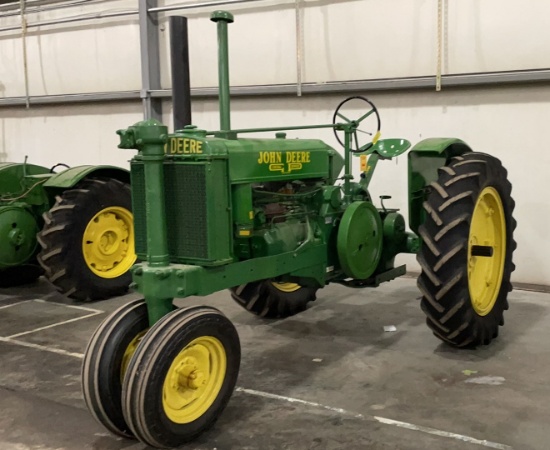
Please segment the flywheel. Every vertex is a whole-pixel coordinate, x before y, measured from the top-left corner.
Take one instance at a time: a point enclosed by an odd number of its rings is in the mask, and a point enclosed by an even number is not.
[[[344,212],[338,232],[337,241],[337,252],[342,269],[347,276],[357,279],[365,279],[373,274],[380,260],[382,251],[382,222],[378,211],[371,202],[359,201],[351,204]]]

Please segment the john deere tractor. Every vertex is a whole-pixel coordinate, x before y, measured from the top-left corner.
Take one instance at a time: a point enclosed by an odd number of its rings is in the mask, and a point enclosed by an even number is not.
[[[55,173],[56,166],[49,168],[25,163],[0,163],[0,287],[7,287],[32,281],[42,274],[62,293],[82,301],[97,300],[120,294],[126,291],[131,280],[129,270],[136,260],[134,248],[133,222],[129,183],[130,177],[128,171],[110,166],[79,166]]]
[[[368,188],[378,162],[402,155],[412,145],[405,139],[381,139],[379,110],[368,99],[350,98],[339,104],[331,124],[234,130],[230,128],[227,44],[227,26],[234,20],[229,12],[217,11],[211,15],[218,28],[221,131],[206,131],[191,125],[170,135],[166,126],[154,120],[143,121],[118,132],[122,149],[138,150],[131,163],[132,192],[137,254],[144,261],[132,267],[133,285],[144,297],[123,306],[106,319],[95,332],[85,353],[82,378],[85,401],[95,418],[114,434],[136,438],[152,447],[178,447],[211,427],[230,399],[239,372],[240,346],[236,327],[218,310],[207,306],[175,307],[172,299],[207,295],[229,288],[230,296],[248,311],[261,317],[282,318],[300,312],[327,283],[338,283],[355,288],[372,288],[406,273],[404,266],[393,265],[398,253],[416,253],[422,269],[418,282],[427,323],[437,338],[457,347],[485,345],[498,335],[511,285],[514,219],[511,186],[500,160],[486,154],[473,152],[467,144],[456,138],[426,139],[413,146],[408,155],[409,185],[409,228],[399,211],[374,203]],[[312,139],[286,139],[285,130],[333,129],[344,146],[343,155],[323,141]],[[353,101],[365,107],[354,119],[348,111]],[[268,132],[276,135],[269,138],[240,138],[249,133]],[[359,163],[362,175],[357,180],[351,175],[354,161]]]

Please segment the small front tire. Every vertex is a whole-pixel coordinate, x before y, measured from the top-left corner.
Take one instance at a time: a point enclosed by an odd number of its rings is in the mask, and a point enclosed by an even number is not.
[[[220,311],[209,307],[194,307],[174,310],[157,322],[147,333],[133,357],[124,378],[122,403],[125,418],[136,437],[145,444],[158,448],[177,447],[192,440],[212,426],[227,404],[235,387],[240,365],[240,341],[235,327]]]
[[[125,437],[133,437],[123,415],[121,402],[122,394],[122,381],[131,358],[148,327],[148,319],[146,303],[142,300],[137,300],[123,306],[115,311],[102,322],[91,338],[85,352],[82,368],[82,386],[85,403],[95,419],[113,433]]]

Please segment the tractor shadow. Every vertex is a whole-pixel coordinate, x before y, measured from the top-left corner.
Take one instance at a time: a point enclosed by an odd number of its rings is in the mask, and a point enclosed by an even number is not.
[[[399,351],[401,341],[407,338],[409,331],[424,325],[425,319],[416,299],[418,295],[415,289],[399,289],[400,295],[394,295],[391,289],[377,290],[370,289],[353,290],[339,286],[330,286],[319,292],[318,297],[306,311],[289,318],[280,320],[264,320],[243,311],[231,318],[237,323],[242,345],[242,363],[240,385],[270,392],[279,392],[281,386],[309,386],[311,378],[316,377],[318,371],[327,370],[327,364],[332,367],[365,364],[379,354],[389,350]],[[384,332],[384,326],[395,325],[396,332]]]

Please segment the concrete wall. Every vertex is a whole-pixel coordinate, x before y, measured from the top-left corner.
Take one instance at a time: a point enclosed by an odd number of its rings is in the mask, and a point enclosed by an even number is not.
[[[364,93],[380,107],[383,137],[403,137],[415,142],[429,136],[456,136],[465,139],[474,149],[494,154],[506,164],[513,186],[518,224],[515,281],[548,284],[550,279],[550,242],[545,235],[550,216],[550,200],[547,195],[550,154],[543,139],[550,106],[550,86],[449,90],[434,92]],[[437,0],[365,0],[330,2],[308,1],[304,14],[305,76],[307,81],[325,81],[433,74],[435,69]],[[140,89],[138,29],[135,18],[52,27],[31,31],[28,40],[31,95]],[[132,152],[116,149],[116,130],[141,119],[141,104],[131,103],[0,109],[0,161],[21,161],[26,154],[33,163],[51,165],[61,161],[73,165],[85,163],[108,163],[126,166]],[[516,1],[449,1],[447,73],[550,67],[549,54],[539,47],[549,39],[550,29],[545,25],[550,3],[529,1],[520,9]],[[235,7],[236,23],[230,27],[231,75],[233,85],[296,82],[294,3],[282,6],[267,2],[251,8]],[[232,103],[232,123],[235,128],[244,127],[328,123],[341,96],[235,99]],[[215,30],[206,13],[190,13],[192,87],[211,86],[216,84]],[[0,96],[24,95],[20,38],[16,33],[0,33]],[[406,157],[381,162],[372,187],[374,198],[382,194],[393,195],[388,205],[406,210]],[[203,128],[218,129],[217,102],[199,100],[193,104],[194,122]],[[59,17],[105,10],[138,8],[135,1],[102,2],[92,7],[68,9],[54,13]],[[169,87],[166,22],[161,22],[161,51],[163,87]],[[289,137],[319,137],[337,146],[331,131],[289,132]],[[165,104],[165,123],[170,123],[170,104]],[[32,20],[47,20],[55,15],[50,12]],[[13,19],[0,19],[0,27],[9,25]],[[413,258],[403,257],[412,267],[417,267]]]

